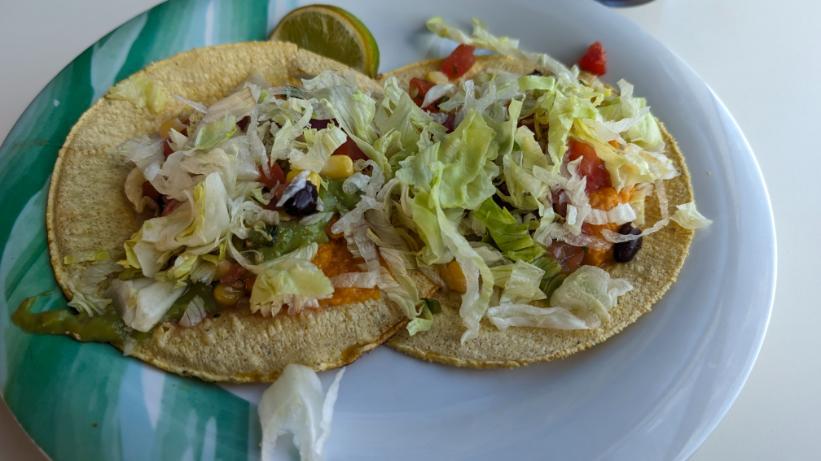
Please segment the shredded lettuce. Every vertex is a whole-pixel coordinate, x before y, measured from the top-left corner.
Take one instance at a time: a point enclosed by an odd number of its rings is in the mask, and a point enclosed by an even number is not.
[[[346,75],[330,71],[323,71],[313,79],[303,79],[303,87],[317,102],[318,109],[331,116],[321,118],[334,118],[349,135],[357,137],[369,143],[373,143],[376,133],[372,124],[376,107],[376,101],[367,93],[357,86],[355,82]]]
[[[500,266],[505,268],[506,275],[500,300],[500,304],[524,304],[539,300],[545,299],[546,295],[540,290],[540,284],[546,272],[535,265],[522,261],[517,261],[509,266]],[[492,268],[497,286],[500,282],[500,278],[496,275],[499,268]]]
[[[170,282],[156,281],[146,278],[123,280],[116,279],[112,281],[110,290],[124,323],[128,326],[140,332],[148,332],[160,321],[173,304],[185,292],[185,286],[179,286]]]
[[[213,148],[232,137],[237,132],[237,118],[231,114],[227,114],[221,118],[202,124],[198,129],[195,135],[194,142],[194,148],[202,150],[208,150]]]
[[[411,153],[422,150],[442,140],[446,134],[446,129],[441,124],[436,122],[431,114],[423,110],[415,104],[406,91],[400,88],[398,80],[394,77],[390,77],[383,83],[384,95],[377,107],[373,122],[377,130],[381,135],[374,143],[372,152],[366,151],[369,156],[376,161],[389,178],[392,168]],[[389,160],[391,167],[387,167]]]
[[[309,124],[314,114],[314,108],[310,101],[294,98],[286,100],[282,105],[277,107],[273,121],[278,122],[270,124],[270,131],[273,138],[269,154],[271,162],[280,159],[285,159],[289,157],[295,148],[297,138],[303,135],[305,129]]]
[[[333,411],[340,383],[345,371],[344,367],[337,373],[327,392],[323,392],[322,385],[316,373],[305,365],[289,364],[283,371],[277,381],[264,391],[258,409],[262,431],[261,460],[274,460],[277,438],[286,433],[293,433],[293,441],[303,461],[320,461],[323,457],[324,447],[330,433]]]
[[[290,158],[291,167],[296,169],[317,172],[321,171],[334,151],[346,141],[346,136],[343,130],[333,125],[329,125],[328,127],[320,130],[306,129],[302,132],[306,143],[309,146],[307,152],[304,153],[297,150],[292,151]]]
[[[528,225],[520,222],[506,209],[502,208],[491,199],[486,199],[479,208],[473,211],[472,215],[485,225],[490,235],[497,246],[506,257],[515,261],[523,260],[530,261],[544,253],[544,248],[535,243],[529,232]]]
[[[540,68],[567,79],[575,78],[578,72],[569,69],[560,62],[545,54],[530,53],[519,50],[519,41],[509,37],[492,35],[481,21],[475,18],[473,20],[473,33],[469,35],[455,27],[446,23],[442,17],[433,17],[427,21],[426,26],[432,32],[438,35],[458,42],[493,51],[503,55],[526,59],[532,62]]]
[[[550,298],[550,306],[563,307],[575,312],[584,317],[594,315],[602,322],[610,320],[609,310],[616,306],[619,297],[632,290],[633,286],[625,279],[611,278],[609,273],[600,268],[586,265],[580,267],[568,276],[561,285],[555,290]]]
[[[598,324],[574,315],[570,310],[562,307],[539,307],[527,304],[502,304],[492,307],[488,311],[488,318],[492,324],[501,330],[505,330],[510,327],[525,327],[564,330],[581,330],[593,328]]]
[[[429,190],[434,170],[441,171],[441,180],[437,199],[443,208],[454,208],[475,209],[486,199],[493,195],[495,191],[493,180],[498,175],[498,168],[493,162],[496,158],[499,147],[493,131],[479,114],[472,111],[453,133],[448,134],[440,145],[435,145],[401,162],[402,168],[397,174],[403,182],[423,190]]]
[[[712,221],[703,216],[697,209],[694,202],[688,202],[688,203],[677,205],[676,210],[671,217],[671,220],[675,222],[683,228],[693,230],[702,228],[710,225]]]
[[[137,75],[121,82],[112,88],[108,96],[112,99],[122,100],[126,100],[139,107],[146,107],[151,114],[160,114],[171,100],[171,96],[161,83],[143,75]]]
[[[421,313],[407,324],[406,329],[409,335],[413,336],[421,332],[427,331],[431,329],[433,325],[433,315],[427,303],[423,303]]]
[[[567,149],[567,140],[575,121],[581,119],[595,119],[597,115],[596,105],[603,97],[603,93],[593,88],[581,84],[574,80],[573,82],[562,81],[551,91],[547,91],[538,98],[537,121],[547,123],[548,152],[555,169],[560,165]]]
[[[171,257],[174,250],[187,246],[195,255],[205,254],[217,248],[221,239],[228,230],[231,223],[228,208],[228,197],[219,174],[213,172],[193,188],[189,201],[180,205],[169,215],[146,220],[140,230],[124,243],[126,257],[124,266],[136,269],[141,269],[144,276],[149,277],[155,276]],[[189,260],[176,265],[177,271],[173,270],[166,275],[173,278],[175,274],[188,275],[193,269],[193,263]]]
[[[256,107],[256,102],[250,89],[246,87],[214,103],[207,109],[201,122],[207,124],[215,121],[222,120],[229,116],[234,118],[234,120],[238,120],[245,116],[249,115]]]
[[[463,295],[459,313],[466,327],[461,339],[462,344],[478,336],[481,320],[484,316],[488,307],[493,290],[494,281],[492,272],[483,259],[471,246],[452,221],[445,214],[437,200],[433,200],[433,212],[435,212],[444,244],[460,266],[465,277],[466,283],[466,291]],[[436,198],[438,183],[432,189],[432,196]]]
[[[550,255],[545,255],[533,261],[532,264],[542,270],[544,274],[539,284],[539,289],[545,294],[548,299],[552,294],[561,284],[564,280],[566,276],[562,271],[562,267],[560,263]]]
[[[575,123],[572,132],[573,136],[590,145],[595,149],[597,156],[603,160],[608,171],[613,185],[617,190],[643,183],[652,183],[659,180],[667,180],[676,177],[679,173],[670,159],[663,154],[648,151],[635,144],[630,144],[619,150],[595,136],[589,128],[583,123]]]
[[[106,283],[109,277],[123,269],[111,260],[103,259],[88,265],[72,268],[67,279],[67,285],[72,294],[71,300],[67,304],[79,312],[92,316],[102,313],[111,303],[111,298],[106,295]]]
[[[310,244],[308,251],[295,251],[265,263],[258,269],[256,280],[253,287],[250,299],[250,307],[252,312],[258,312],[268,316],[275,316],[287,303],[290,313],[296,313],[307,307],[318,307],[318,300],[331,297],[334,291],[331,281],[320,269],[313,264],[310,260],[316,252],[316,244]]]
[[[192,203],[191,211],[193,215],[190,224],[181,232],[175,236],[175,241],[180,245],[192,247],[214,243],[225,233],[230,223],[230,217],[228,211],[228,196],[219,174],[212,173],[194,188],[190,203]]]
[[[537,307],[515,299],[502,299],[500,304],[488,309],[488,318],[497,328],[504,330],[510,327],[530,327],[563,330],[579,330],[597,328],[601,323],[610,319],[609,312],[617,303],[618,298],[632,289],[632,285],[624,279],[614,279],[604,270],[591,266],[582,266],[566,278],[559,288],[555,290],[550,298],[550,307]],[[535,277],[535,271],[529,270],[531,280]],[[511,271],[511,279],[515,272]]]
[[[619,90],[618,95],[613,95],[606,100],[599,110],[605,120],[610,121],[609,128],[618,133],[622,133],[627,141],[634,143],[645,149],[655,152],[661,152],[664,148],[664,142],[657,121],[650,112],[645,99],[633,96],[633,86],[621,78],[617,83]]]

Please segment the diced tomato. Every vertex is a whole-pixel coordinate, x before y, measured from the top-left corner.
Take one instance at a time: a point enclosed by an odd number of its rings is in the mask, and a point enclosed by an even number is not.
[[[252,273],[249,273],[243,280],[244,284],[244,288],[246,292],[251,293],[256,280],[256,275]]]
[[[551,195],[552,195],[552,203],[554,212],[560,216],[564,218],[566,215],[568,202],[568,198],[566,193],[562,190],[560,191],[553,191]]]
[[[269,167],[269,173],[266,175],[262,167],[258,168],[259,177],[258,178],[259,182],[269,189],[273,189],[280,185],[285,184],[286,180],[286,176],[283,170],[278,164],[275,163]]]
[[[163,143],[163,154],[166,158],[172,154],[174,152],[169,142],[169,140],[165,140]]]
[[[218,279],[220,283],[228,285],[232,284],[237,281],[244,279],[248,274],[248,270],[238,264],[231,264],[230,268]]]
[[[443,125],[446,129],[446,130],[449,134],[455,130],[455,117],[456,117],[455,113],[447,113],[447,117],[444,122]]]
[[[427,93],[435,84],[427,80],[418,78],[412,78],[409,83],[409,94],[417,106],[421,106]]]
[[[180,204],[180,202],[174,199],[165,199],[162,208],[161,216],[166,216],[175,210]]]
[[[578,62],[580,69],[599,76],[606,74],[607,58],[606,53],[601,43],[597,41],[590,45]]]
[[[345,155],[349,157],[354,161],[362,159],[367,161],[368,157],[349,136],[345,142],[334,151],[332,155]]]
[[[548,251],[562,266],[563,272],[570,273],[576,270],[582,263],[585,256],[585,248],[573,246],[563,242],[556,241],[552,243],[548,249]]]
[[[588,193],[594,192],[604,187],[611,187],[611,182],[609,173],[606,168],[604,163],[597,155],[593,147],[583,142],[571,138],[569,141],[568,156],[568,161],[573,161],[581,157],[582,159],[579,165],[579,173],[587,178],[586,189]]]
[[[142,190],[143,196],[149,197],[153,200],[157,201],[161,195],[154,187],[150,182],[144,181],[142,186]]]
[[[462,76],[471,68],[475,61],[474,51],[475,47],[461,43],[451,54],[442,61],[441,66],[441,71],[447,75],[451,79],[456,79]]]

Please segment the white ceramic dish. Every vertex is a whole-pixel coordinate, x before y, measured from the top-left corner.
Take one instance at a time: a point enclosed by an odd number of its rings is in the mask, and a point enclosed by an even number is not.
[[[776,251],[773,219],[767,192],[755,157],[741,130],[720,100],[686,63],[628,20],[591,1],[498,1],[448,2],[418,0],[411,3],[378,1],[341,2],[368,24],[379,41],[383,71],[395,68],[417,59],[444,55],[449,45],[422,32],[425,19],[434,13],[466,26],[473,15],[482,18],[493,32],[520,38],[524,48],[545,52],[571,63],[595,40],[603,41],[609,56],[608,81],[624,78],[634,84],[679,141],[687,160],[700,210],[715,221],[709,229],[699,231],[678,282],[652,312],[607,343],[563,361],[510,370],[462,370],[419,362],[382,348],[350,367],[343,382],[328,450],[334,459],[621,459],[686,459],[702,443],[733,403],[751,369],[765,334],[774,293]]]
[[[576,60],[590,42],[601,40],[609,53],[609,82],[623,77],[635,84],[680,143],[690,169],[699,209],[715,223],[698,233],[680,279],[651,313],[605,344],[562,361],[511,370],[463,370],[419,362],[382,347],[350,366],[341,386],[327,452],[329,459],[403,460],[436,459],[542,459],[589,460],[686,459],[722,418],[742,387],[761,345],[772,303],[775,277],[775,236],[768,196],[752,151],[731,116],[711,90],[687,65],[632,23],[592,1],[436,1],[361,0],[341,3],[368,24],[380,44],[383,72],[426,57],[442,56],[452,45],[424,34],[423,22],[434,13],[463,24],[475,15],[485,20],[492,31],[521,38],[524,48],[548,52],[568,63]],[[27,296],[55,288],[46,256],[42,219],[48,170],[67,130],[85,108],[110,85],[150,62],[191,47],[238,40],[259,39],[295,2],[174,0],[130,20],[75,59],[32,103],[0,149],[0,176],[11,178],[0,189],[15,192],[3,195],[0,234],[8,230],[9,240],[0,243],[0,283],[7,288],[0,295],[0,388],[16,417],[48,455],[60,459],[256,459],[259,436],[255,407],[263,386],[227,386],[240,399],[217,386],[165,374],[99,344],[79,344],[66,338],[27,335],[8,323],[8,313]],[[54,291],[48,302],[56,307],[66,302]],[[294,457],[293,448],[281,443],[282,458]],[[23,143],[34,137],[49,143]],[[30,171],[29,175],[5,174],[11,171]],[[35,123],[48,116],[50,124]]]

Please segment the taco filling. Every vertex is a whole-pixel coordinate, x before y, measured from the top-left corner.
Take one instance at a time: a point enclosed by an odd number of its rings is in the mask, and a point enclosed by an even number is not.
[[[433,265],[444,289],[461,295],[459,314],[464,325],[463,344],[478,335],[480,320],[486,317],[497,327],[525,326],[567,330],[596,328],[610,319],[608,313],[633,286],[630,280],[612,277],[607,268],[632,261],[642,246],[643,239],[661,230],[672,221],[689,230],[708,224],[691,203],[674,203],[676,210],[671,216],[664,183],[682,175],[671,158],[660,126],[643,98],[634,96],[632,85],[620,79],[615,90],[597,78],[606,70],[606,57],[600,43],[593,44],[576,67],[569,68],[548,56],[519,50],[517,40],[493,36],[476,20],[471,36],[434,17],[426,24],[435,34],[461,42],[448,57],[419,76],[412,66],[385,81],[387,95],[403,75],[415,107],[409,110],[414,125],[424,127],[414,147],[389,158],[403,192],[398,221],[411,223],[422,244],[416,260],[421,265]],[[648,198],[655,200],[661,216],[652,221],[645,218]],[[497,52],[501,58],[475,58],[476,48]],[[496,68],[488,61],[480,61],[478,70],[472,69],[478,59],[496,59]]]
[[[202,285],[204,296],[194,296],[175,319],[189,326],[205,317],[202,305],[243,309],[265,316],[275,316],[284,309],[292,315],[311,309],[380,298],[376,277],[357,284],[340,284],[365,261],[348,251],[343,235],[332,230],[335,222],[355,208],[365,187],[382,180],[380,169],[363,154],[334,119],[328,94],[335,92],[351,96],[363,93],[340,76],[330,72],[305,81],[301,87],[272,87],[246,82],[240,90],[207,107],[189,100],[190,113],[164,122],[158,134],[131,140],[121,147],[122,154],[134,165],[125,183],[125,193],[136,211],[150,216],[124,245],[126,258],[119,263],[124,269],[112,285],[115,303],[127,326],[146,333],[164,318],[175,298],[182,297],[186,286]],[[156,291],[165,303],[142,301],[139,293]]]
[[[593,44],[577,65],[569,68],[547,55],[519,50],[517,40],[491,35],[478,20],[469,35],[434,17],[426,24],[434,33],[460,43],[445,60],[412,65],[383,77],[380,90],[366,91],[339,71],[325,70],[294,85],[273,86],[253,77],[228,96],[208,105],[177,96],[187,110],[162,122],[158,131],[121,143],[116,151],[129,166],[122,191],[142,224],[122,245],[123,258],[115,262],[96,253],[66,255],[62,264],[82,263],[83,269],[64,283],[73,295],[70,305],[89,318],[116,312],[124,331],[149,334],[161,324],[190,328],[227,311],[263,318],[284,318],[377,300],[397,307],[409,322],[393,344],[416,340],[415,354],[437,361],[451,352],[426,353],[425,337],[463,355],[468,344],[497,344],[477,337],[521,326],[551,331],[591,331],[609,323],[620,298],[637,289],[636,309],[604,336],[615,333],[650,307],[676,278],[694,230],[709,223],[695,208],[685,167],[673,141],[629,83],[620,79],[615,89],[597,78],[606,71],[606,56],[600,44]],[[655,253],[660,242],[669,242],[670,262],[657,265],[657,278],[645,284],[642,270],[626,270],[648,244]],[[519,364],[481,350],[466,364]],[[533,336],[535,357],[551,357],[543,337]],[[475,56],[477,48],[495,52],[498,56]],[[112,96],[134,92],[116,86]],[[440,294],[433,297],[428,285],[437,285]],[[583,344],[581,339],[564,338],[565,343]],[[454,307],[458,309],[458,328],[453,323]]]
[[[691,230],[710,223],[694,207],[685,168],[672,140],[651,112],[645,99],[635,96],[631,85],[620,79],[615,89],[597,78],[606,72],[606,55],[600,43],[592,44],[577,65],[569,68],[547,55],[520,50],[516,39],[494,36],[476,19],[470,35],[434,17],[426,23],[429,30],[460,45],[445,59],[411,65],[386,76],[386,93],[401,80],[414,104],[412,121],[426,129],[414,152],[403,151],[399,159],[390,158],[403,191],[400,221],[412,223],[423,244],[417,256],[418,263],[434,266],[444,291],[459,295],[460,334],[454,339],[453,315],[434,320],[434,331],[414,338],[399,334],[390,345],[425,359],[470,366],[516,365],[563,355],[600,341],[603,337],[557,335],[549,337],[528,329],[499,333],[511,327],[587,331],[606,326],[604,337],[611,335],[650,307],[674,280],[690,242]],[[656,281],[636,288],[640,273],[630,267],[646,240],[661,231],[671,240],[669,261],[660,259],[645,272],[657,271]],[[611,313],[621,297],[638,288],[634,310],[611,323]],[[675,199],[689,197],[685,203],[669,203],[666,185],[673,185]],[[495,52],[495,56],[474,56],[477,48]],[[480,320],[488,319],[498,331],[481,326]],[[681,230],[666,231],[672,220]]]

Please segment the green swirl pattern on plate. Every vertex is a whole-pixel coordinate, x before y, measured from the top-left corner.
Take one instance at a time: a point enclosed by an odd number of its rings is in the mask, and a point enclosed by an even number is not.
[[[69,130],[82,113],[114,83],[155,61],[188,49],[220,43],[265,39],[275,10],[273,0],[220,1],[172,0],[137,16],[99,40],[70,63],[41,91],[17,122],[0,149],[0,190],[2,217],[0,221],[0,389],[5,400],[27,432],[48,455],[57,460],[216,459],[256,459],[259,434],[255,406],[217,386],[166,374],[124,356],[108,345],[78,343],[68,338],[25,334],[10,322],[10,314],[24,298],[39,293],[47,293],[39,302],[41,310],[64,306],[66,301],[55,284],[48,260],[44,218],[49,178],[58,151]]]

